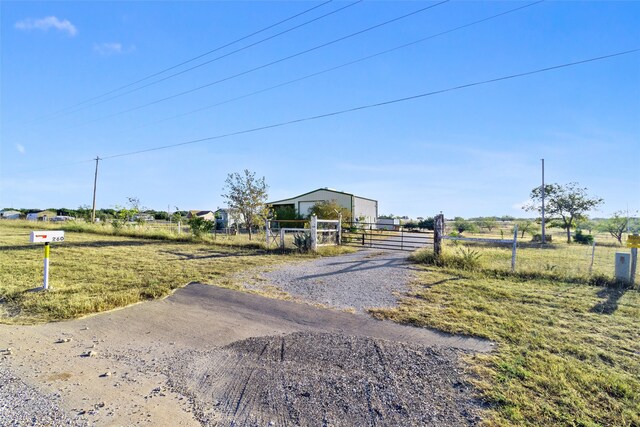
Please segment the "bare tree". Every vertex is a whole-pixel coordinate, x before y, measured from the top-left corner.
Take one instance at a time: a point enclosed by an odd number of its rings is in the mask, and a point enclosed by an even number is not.
[[[267,197],[267,186],[265,182],[265,178],[256,179],[255,174],[245,169],[242,175],[238,173],[234,173],[228,174],[225,184],[224,190],[227,192],[221,195],[226,199],[229,208],[237,210],[241,216],[249,232],[249,239],[252,240],[252,227],[259,223],[260,220],[265,218],[267,209],[266,205]]]

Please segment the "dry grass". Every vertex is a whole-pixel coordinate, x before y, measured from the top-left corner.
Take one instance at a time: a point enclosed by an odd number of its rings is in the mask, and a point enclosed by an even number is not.
[[[609,244],[596,245],[592,263],[592,246],[558,242],[541,246],[527,243],[518,243],[516,255],[516,272],[522,275],[543,276],[559,279],[589,281],[592,276],[602,276],[610,279],[614,278],[615,252],[629,252],[627,248]],[[446,256],[464,256],[470,252],[477,255],[477,269],[488,270],[496,272],[511,272],[512,245],[501,245],[444,240],[443,251]],[[427,251],[421,251],[414,256],[418,259],[422,257],[428,257]]]
[[[108,234],[102,235],[89,232],[66,232],[64,243],[52,244],[50,280],[51,292],[27,292],[42,285],[43,245],[28,243],[30,230],[21,223],[0,222],[0,323],[29,323],[67,319],[120,307],[142,301],[166,296],[175,289],[193,281],[207,283],[230,288],[243,287],[235,278],[236,273],[274,264],[309,259],[312,255],[278,254],[255,248],[253,243],[242,244],[225,242],[167,240],[155,235],[147,238],[138,238]],[[335,255],[341,253],[343,249],[326,247],[321,250],[320,255]]]
[[[495,353],[468,358],[475,374],[474,382],[490,406],[483,424],[491,426],[640,426],[640,295],[638,291],[598,287],[543,279],[524,279],[512,276],[492,277],[480,272],[446,270],[436,267],[423,267],[411,292],[397,309],[373,310],[375,316],[453,333],[483,336],[498,343]]]

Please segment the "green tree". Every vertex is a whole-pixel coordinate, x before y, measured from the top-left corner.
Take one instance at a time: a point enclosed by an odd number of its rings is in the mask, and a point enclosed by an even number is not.
[[[286,205],[284,206],[276,206],[273,210],[273,218],[278,221],[278,227],[299,228],[301,223],[295,222],[304,218],[296,212],[296,208],[292,205]],[[282,220],[294,220],[291,222],[287,222]]]
[[[596,208],[604,202],[602,198],[588,196],[586,188],[579,187],[578,183],[571,183],[564,185],[554,183],[545,185],[544,191],[545,195],[545,217],[551,220],[557,220],[562,228],[566,230],[567,236],[567,243],[571,243],[571,229],[575,227],[576,222],[587,218],[587,213],[591,210]],[[540,185],[532,190],[530,196],[530,202],[524,208],[525,210],[541,212],[542,188]]]
[[[234,173],[228,174],[225,184],[226,193],[221,196],[226,199],[229,208],[237,210],[241,216],[249,232],[249,239],[252,240],[252,228],[268,216],[268,210],[266,204],[268,195],[267,190],[268,187],[265,182],[265,178],[256,179],[255,174],[245,169],[242,175],[238,173]]]
[[[609,233],[612,236],[617,240],[619,244],[622,244],[622,240],[623,234],[626,231],[629,224],[629,218],[623,211],[618,211],[613,213],[611,217],[601,222],[598,227],[601,231]]]
[[[532,233],[535,227],[535,225],[534,221],[528,220],[521,220],[516,222],[517,227],[518,225],[518,230],[521,235],[521,238],[524,238],[525,234],[528,233]]]
[[[88,205],[80,205],[76,211],[77,215],[76,214],[77,218],[80,218],[86,221],[86,222],[90,222],[91,218],[92,208]]]
[[[309,212],[310,215],[316,215],[320,219],[324,219],[335,220],[339,219],[340,214],[343,221],[347,222],[351,220],[351,211],[348,209],[338,204],[337,200],[326,200],[324,201],[320,201],[314,204],[311,208]]]
[[[478,219],[477,224],[480,228],[486,228],[488,232],[491,232],[497,225],[497,221],[495,217],[483,217]]]
[[[477,227],[472,223],[468,221],[461,217],[455,217],[454,219],[453,228],[458,231],[458,233],[462,234],[464,232],[470,232],[472,233],[477,231]]]
[[[434,230],[434,218],[432,217],[428,217],[418,222],[418,227],[421,229]]]
[[[419,228],[419,224],[417,222],[413,221],[407,221],[409,222],[404,222],[402,225],[403,228],[410,230],[418,229]]]

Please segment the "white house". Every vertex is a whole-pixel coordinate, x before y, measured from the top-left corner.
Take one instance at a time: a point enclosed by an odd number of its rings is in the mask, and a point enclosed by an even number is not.
[[[216,221],[219,229],[223,229],[231,227],[235,225],[237,221],[236,220],[237,216],[232,213],[230,209],[219,209],[215,211]]]
[[[191,210],[187,215],[188,220],[189,219],[195,217],[199,217],[205,219],[203,220],[214,221],[215,219],[215,215],[213,211],[209,210],[200,211],[196,210]]]
[[[359,221],[367,223],[375,223],[378,215],[378,202],[375,200],[328,188],[322,188],[288,199],[281,200],[267,203],[273,208],[282,207],[293,207],[298,215],[306,216],[309,215],[310,210],[316,203],[326,201],[334,201],[351,212],[352,216],[351,221]]]

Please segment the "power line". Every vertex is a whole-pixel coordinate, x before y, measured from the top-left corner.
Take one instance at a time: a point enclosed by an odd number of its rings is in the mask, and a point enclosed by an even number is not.
[[[305,26],[356,5],[365,0],[358,0],[340,8],[327,13],[270,36],[217,57],[186,69],[169,75],[157,80],[105,99],[100,100],[69,111],[66,113],[74,113],[90,107],[104,103],[130,94],[186,73],[194,70],[255,46]]]
[[[128,156],[167,149],[187,145],[261,131],[303,122],[310,121],[383,106],[399,103],[468,88],[532,75],[602,60],[638,52],[640,48],[630,50],[563,64],[547,67],[531,71],[509,75],[491,79],[474,82],[434,91],[427,92],[415,95],[337,111],[278,123],[219,135],[162,146],[161,146],[103,157],[103,160]]]
[[[362,62],[405,48],[457,31],[515,12],[544,2],[546,0],[539,0],[534,2],[512,9],[478,20],[462,25],[410,42],[351,61],[313,73],[291,80],[222,101],[172,116],[127,129],[126,131],[137,129],[175,119],[216,107],[243,99],[292,84]]]
[[[414,11],[409,13],[383,22],[367,28],[316,46],[262,65],[210,83],[159,99],[122,111],[86,122],[85,124],[94,122],[114,117],[141,109],[203,89],[268,67],[337,43],[389,24],[409,17],[446,3],[451,0],[443,0],[437,3]]]
[[[550,71],[584,64],[639,52],[640,48],[628,50],[582,60],[543,68],[521,73],[513,74],[496,78],[474,82],[419,94],[376,103],[303,118],[243,130],[219,135],[177,143],[108,156],[100,157],[100,160],[105,160],[140,154],[148,152],[156,151],[209,141],[276,128],[298,123],[320,119],[344,114],[408,101],[468,88],[518,78]],[[62,165],[56,165],[55,168],[83,163],[94,162],[95,158]],[[33,170],[34,171],[50,169],[54,167],[49,167]]]
[[[49,114],[40,119],[49,119],[54,118],[48,116],[57,116],[66,111],[90,102],[140,83],[192,62],[223,49],[245,40],[296,18],[310,12],[334,1],[335,0],[327,0],[327,1],[298,13],[254,32],[203,53],[172,66],[139,79],[133,82],[85,100]],[[36,118],[34,121],[40,120]]]

